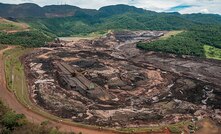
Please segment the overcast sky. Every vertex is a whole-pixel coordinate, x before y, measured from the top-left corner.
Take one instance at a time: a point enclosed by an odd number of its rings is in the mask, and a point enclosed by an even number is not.
[[[206,13],[212,13],[221,14],[221,0],[0,0],[0,2],[5,3],[14,3],[12,4],[24,3],[28,2],[31,3],[35,3],[41,6],[47,5],[58,4],[66,4],[78,6],[84,8],[99,9],[100,7],[108,5],[123,4],[133,5],[134,6],[156,11],[160,12],[163,11],[176,11],[182,13],[199,13],[197,12]]]

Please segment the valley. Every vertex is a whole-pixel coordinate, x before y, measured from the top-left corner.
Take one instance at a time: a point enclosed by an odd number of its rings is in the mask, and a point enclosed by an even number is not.
[[[185,14],[181,12],[171,12],[167,10],[163,12],[153,11],[136,7],[129,4],[108,5],[98,8],[88,9],[70,5],[38,5],[34,3],[12,4],[0,3],[0,106],[0,133],[15,134],[25,133],[42,134],[76,134],[122,134],[131,133],[142,134],[146,133],[157,134],[221,134],[221,128],[221,19],[221,14],[197,13]],[[182,8],[193,8],[187,5]]]
[[[127,31],[123,32],[113,32],[109,33],[105,36],[95,39],[84,39],[66,42],[61,41],[61,45],[39,48],[24,57],[22,61],[24,62],[29,88],[33,101],[51,113],[60,117],[71,119],[75,122],[91,125],[119,128],[126,127],[143,127],[147,125],[159,125],[171,124],[193,119],[213,118],[214,121],[220,122],[220,89],[221,85],[219,83],[221,66],[219,61],[196,59],[193,57],[178,57],[174,55],[152,52],[146,52],[136,48],[136,42],[143,41],[148,42],[157,39],[166,33],[166,31]],[[70,72],[70,76],[65,72],[64,68],[69,68],[75,73]],[[81,85],[85,83],[87,87]],[[189,66],[198,66],[193,68]],[[82,83],[77,82],[79,79]],[[80,76],[83,76],[81,81]]]

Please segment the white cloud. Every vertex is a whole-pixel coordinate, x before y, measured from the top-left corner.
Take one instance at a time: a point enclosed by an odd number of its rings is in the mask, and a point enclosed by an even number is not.
[[[127,4],[132,5],[150,10],[159,11],[159,12],[168,10],[169,9],[176,6],[181,5],[193,5],[192,7],[181,10],[180,13],[193,13],[197,12],[208,13],[217,13],[221,14],[221,9],[220,11],[221,5],[221,0],[46,0],[48,1],[42,0],[0,0],[0,2],[7,3],[13,3],[15,4],[27,2],[32,2],[40,5],[41,6],[55,4],[66,4],[78,6],[84,8],[94,8],[98,9],[103,6],[119,4]]]
[[[203,9],[201,10],[200,11],[200,12],[205,13],[209,13],[209,10],[207,9]]]

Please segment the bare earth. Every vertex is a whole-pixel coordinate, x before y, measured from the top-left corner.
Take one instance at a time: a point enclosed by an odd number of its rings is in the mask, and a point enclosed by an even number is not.
[[[220,82],[221,66],[220,61],[202,59],[186,56],[179,57],[175,55],[143,51],[136,48],[136,42],[141,41],[149,42],[159,38],[164,33],[157,31],[125,31],[109,33],[105,36],[98,39],[88,40],[80,40],[77,42],[58,42],[51,46],[37,49],[24,57],[22,61],[24,64],[30,93],[34,102],[48,112],[59,117],[72,120],[81,124],[94,125],[103,127],[114,128],[134,127],[138,128],[147,126],[172,124],[196,118],[201,121],[203,119],[210,118],[217,123],[221,123],[221,96],[221,87]],[[91,83],[96,86],[91,87]],[[104,100],[103,98],[109,98]]]

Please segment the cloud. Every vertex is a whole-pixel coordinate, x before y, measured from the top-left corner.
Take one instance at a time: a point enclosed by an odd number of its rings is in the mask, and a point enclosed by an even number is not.
[[[209,10],[207,9],[203,9],[201,10],[200,11],[200,12],[205,13],[209,13]]]
[[[197,12],[206,13],[216,13],[221,14],[221,9],[220,11],[221,4],[221,0],[46,0],[48,1],[42,0],[0,0],[0,2],[7,3],[11,3],[15,4],[27,2],[32,2],[40,5],[41,6],[55,4],[66,4],[78,6],[84,8],[98,9],[103,6],[119,4],[126,4],[131,5],[149,10],[153,10],[158,12],[167,11],[177,11],[181,13],[199,13]]]
[[[172,7],[169,9],[165,11],[172,12],[178,12],[187,8],[190,8],[195,6],[193,5],[187,5],[181,4],[183,5],[174,6],[176,7]]]

